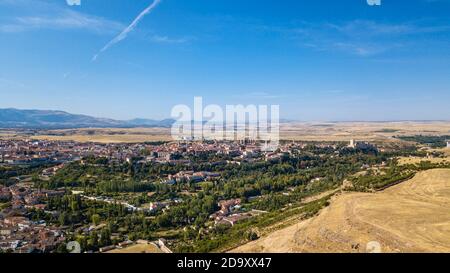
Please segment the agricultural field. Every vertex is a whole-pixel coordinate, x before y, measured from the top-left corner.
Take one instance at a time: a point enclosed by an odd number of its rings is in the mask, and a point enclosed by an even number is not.
[[[450,122],[408,122],[350,122],[328,123],[286,123],[280,125],[280,130],[281,138],[286,140],[307,141],[346,141],[351,138],[363,141],[392,141],[397,142],[396,136],[425,135],[448,135],[450,131]]]
[[[136,143],[160,141],[168,141],[172,140],[170,136],[170,129],[164,128],[141,128],[121,129],[109,128],[107,129],[88,129],[66,130],[61,130],[45,131],[33,137],[35,139],[57,141],[65,141],[70,140],[80,142],[114,143]]]
[[[163,253],[158,247],[152,244],[136,244],[131,246],[120,249],[116,249],[106,252],[107,253],[119,254],[144,253]]]
[[[324,123],[300,122],[280,123],[280,138],[284,140],[307,141],[349,141],[349,139],[356,139],[362,141],[393,142],[396,143],[400,141],[396,136],[429,135],[445,136],[449,134],[450,130],[450,122],[346,122]],[[89,128],[87,129],[45,130],[30,132],[26,131],[26,133],[19,131],[15,132],[11,130],[0,132],[0,138],[25,137],[44,140],[69,140],[83,142],[114,143],[134,143],[160,141],[168,141],[172,140],[170,132],[170,128]]]
[[[403,157],[399,158],[399,165],[414,164],[418,164],[422,162],[430,162],[434,164],[444,163],[448,163],[450,162],[450,158],[449,157],[439,158],[429,158],[411,157]]]

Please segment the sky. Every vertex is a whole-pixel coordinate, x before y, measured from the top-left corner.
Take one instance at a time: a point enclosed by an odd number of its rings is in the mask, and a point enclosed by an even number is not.
[[[156,0],[80,0],[81,5],[68,5],[65,0],[0,0],[0,108],[39,109],[63,110],[73,113],[119,119],[145,118],[162,119],[170,117],[172,107],[179,104],[193,105],[194,96],[202,96],[205,104],[280,105],[281,118],[304,121],[337,121],[450,120],[450,0],[381,0],[381,6],[369,6],[366,0]]]

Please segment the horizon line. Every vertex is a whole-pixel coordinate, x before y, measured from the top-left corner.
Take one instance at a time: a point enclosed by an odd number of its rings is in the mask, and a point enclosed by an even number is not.
[[[280,124],[293,123],[297,122],[302,123],[356,123],[360,122],[371,123],[383,123],[406,122],[450,122],[450,119],[403,119],[381,120],[372,119],[362,120],[350,120],[352,119],[344,120],[306,120],[287,118],[280,118]],[[26,108],[7,107],[3,108],[0,108],[0,110],[6,110],[29,111],[39,111],[62,112],[71,115],[78,115],[90,117],[100,119],[107,119],[115,121],[131,121],[140,119],[156,121],[177,120],[171,117],[161,118],[153,118],[151,117],[147,118],[141,117],[137,117],[126,119],[119,119],[107,117],[102,117],[94,115],[87,114],[81,113],[76,113],[70,112],[66,110],[54,109],[48,109]],[[208,121],[207,119],[202,121]],[[194,122],[197,120],[191,120]]]

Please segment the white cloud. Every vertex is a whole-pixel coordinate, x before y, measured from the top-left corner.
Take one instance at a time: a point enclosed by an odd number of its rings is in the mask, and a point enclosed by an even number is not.
[[[312,48],[319,51],[331,51],[342,52],[363,57],[376,55],[396,49],[405,48],[408,46],[412,47],[419,35],[442,33],[450,32],[450,25],[424,24],[424,22],[418,23],[409,22],[405,23],[382,23],[373,21],[359,20],[355,20],[341,23],[313,23],[303,22],[292,28],[264,28],[269,31],[275,31],[284,34],[294,41],[298,42],[302,46]]]
[[[1,78],[0,76],[0,87],[7,88],[25,88],[26,86],[26,85],[22,83],[17,81],[4,78]]]
[[[145,9],[134,19],[132,23],[128,26],[117,36],[105,45],[98,53],[93,56],[92,61],[96,61],[99,55],[103,52],[107,50],[112,46],[118,43],[126,38],[130,32],[132,32],[134,29],[142,19],[154,9],[161,1],[162,0],[154,0],[152,4],[150,5]]]
[[[22,0],[15,3],[3,0],[0,4],[6,5],[4,4],[14,5],[20,9],[22,14],[28,14],[20,16],[7,18],[4,22],[0,22],[0,32],[7,32],[11,33],[29,31],[42,29],[65,30],[74,30],[78,29],[85,30],[101,34],[108,34],[116,32],[124,27],[122,24],[115,21],[74,11],[67,7],[62,7],[45,2],[38,1],[32,2]]]
[[[187,38],[171,38],[167,36],[154,35],[150,37],[150,40],[157,43],[174,44],[181,44],[186,43],[191,39]]]

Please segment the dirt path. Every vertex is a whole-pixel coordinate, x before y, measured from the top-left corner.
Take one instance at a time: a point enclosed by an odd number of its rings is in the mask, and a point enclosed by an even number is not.
[[[419,173],[413,179],[378,193],[347,193],[335,196],[330,206],[322,211],[319,216],[296,224],[273,233],[256,241],[237,248],[232,252],[366,252],[367,243],[375,241],[379,243],[383,252],[450,252],[450,169],[437,169]]]

